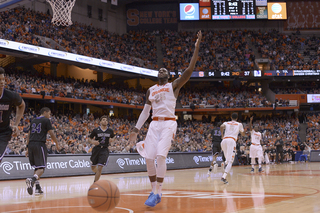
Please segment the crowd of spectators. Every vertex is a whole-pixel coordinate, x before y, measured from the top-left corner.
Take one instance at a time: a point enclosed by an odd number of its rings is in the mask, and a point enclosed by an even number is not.
[[[202,71],[229,71],[254,70],[254,60],[255,58],[253,50],[249,48],[249,44],[246,40],[246,31],[212,31],[203,31],[203,39],[201,49],[199,53],[199,58],[196,64],[195,70]],[[178,32],[167,30],[161,33],[161,40],[164,66],[171,70],[175,70],[182,71],[187,68],[193,53],[193,44],[196,40],[196,36],[194,32],[188,32],[186,31]]]
[[[306,142],[311,149],[314,150],[320,150],[319,146],[320,144],[319,137],[320,139],[320,113],[318,112],[314,112],[312,113],[308,113],[306,116],[307,126],[308,124],[306,135]]]
[[[66,78],[62,77],[53,79],[52,77],[36,71],[19,71],[15,69],[7,70],[7,87],[11,90],[15,91],[21,94],[41,94],[54,97],[56,96],[61,97],[73,98],[77,99],[92,100],[127,104],[140,105],[144,104],[145,91],[131,88],[127,84],[116,85],[118,84],[99,83],[95,81],[81,80],[77,80],[73,78]]]
[[[319,45],[320,41],[320,37],[305,37],[294,35],[289,35],[283,34],[276,30],[270,30],[265,32],[259,31],[251,31],[250,33],[251,41],[252,43],[261,55],[262,58],[268,58],[270,61],[270,70],[281,70],[286,69],[297,70],[301,70],[320,69],[319,59],[320,53]],[[311,55],[310,52],[315,52],[315,54]]]
[[[51,21],[52,17],[48,14],[35,11],[25,8],[20,7],[5,11],[0,13],[1,18],[0,31],[0,38],[18,42],[40,46],[44,46],[37,36],[42,36],[53,40],[58,43],[54,48],[73,53],[97,58],[121,63],[154,69],[158,69],[157,62],[155,39],[155,32],[142,31],[136,32],[131,32],[121,35],[87,25],[75,22],[70,27],[60,27],[52,25]],[[63,49],[59,49],[61,45]]]
[[[179,101],[183,106],[189,106],[192,104],[199,107],[203,106],[207,108],[209,107],[218,108],[234,108],[257,107],[272,107],[272,103],[256,89],[246,88],[231,89],[227,88],[220,88],[210,87],[210,89],[206,88],[207,89],[194,89],[196,88],[185,90],[181,90],[180,94]]]
[[[320,90],[319,84],[318,81],[300,81],[290,82],[280,81],[278,82],[273,82],[269,84],[269,88],[276,94],[319,94]]]

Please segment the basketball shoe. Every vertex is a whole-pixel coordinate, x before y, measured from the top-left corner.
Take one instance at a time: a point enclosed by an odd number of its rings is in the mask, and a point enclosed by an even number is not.
[[[34,194],[33,193],[34,180],[31,178],[27,178],[26,180],[27,190],[29,194],[30,195]]]
[[[254,168],[252,168],[251,171],[252,174],[254,172]]]
[[[228,182],[225,178],[221,178],[221,180],[224,184],[228,184]]]
[[[145,203],[146,206],[153,207],[157,205],[157,204],[161,202],[161,196],[158,194],[151,194],[153,195],[149,196]]]
[[[35,195],[41,195],[45,192],[43,192],[41,187],[39,183],[36,183],[35,191]]]

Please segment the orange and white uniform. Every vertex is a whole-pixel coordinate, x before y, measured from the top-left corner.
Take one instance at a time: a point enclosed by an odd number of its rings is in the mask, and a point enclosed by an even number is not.
[[[251,132],[251,139],[250,154],[250,158],[263,158],[263,154],[262,147],[260,143],[260,142],[262,138],[262,134],[259,132],[255,132],[253,129]]]
[[[224,122],[223,125],[225,125],[225,130],[224,137],[221,143],[221,147],[223,151],[227,162],[233,162],[235,156],[236,148],[236,140],[237,142],[239,132],[243,132],[244,130],[242,123],[241,123],[234,121],[230,121],[228,122]]]
[[[150,124],[147,135],[144,141],[145,154],[145,158],[150,159],[155,159],[157,155],[160,155],[166,157],[168,153],[171,146],[171,142],[174,138],[176,131],[177,127],[177,123],[175,118],[175,114],[176,98],[173,90],[172,83],[168,83],[164,85],[159,85],[157,84],[149,88],[150,94],[148,98],[151,103],[152,111],[152,118],[153,120]]]

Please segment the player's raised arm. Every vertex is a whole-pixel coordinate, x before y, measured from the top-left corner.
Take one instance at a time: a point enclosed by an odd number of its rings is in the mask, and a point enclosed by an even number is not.
[[[131,144],[135,142],[136,141],[137,135],[139,131],[145,122],[148,118],[150,114],[151,107],[151,103],[149,99],[150,92],[149,88],[146,94],[146,102],[142,111],[135,126],[131,132],[129,136],[129,143]]]
[[[253,117],[254,116],[250,117],[249,128],[251,133],[252,129],[252,125]]]
[[[186,69],[182,74],[181,77],[177,78],[172,84],[173,88],[174,89],[178,88],[179,89],[189,80],[195,67],[198,58],[198,54],[201,41],[202,37],[202,33],[200,30],[197,35],[198,38],[197,39],[195,45],[195,49],[189,65]]]

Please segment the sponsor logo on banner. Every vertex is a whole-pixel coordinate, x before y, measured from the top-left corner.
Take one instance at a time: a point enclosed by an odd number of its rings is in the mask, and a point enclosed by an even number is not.
[[[5,161],[0,164],[0,168],[2,168],[4,172],[5,173],[9,175],[10,175],[10,172],[13,168],[14,167],[13,164],[12,164],[9,162]]]
[[[180,20],[199,20],[199,4],[197,3],[180,3]]]
[[[121,70],[132,71],[134,70],[134,67],[129,65],[123,65],[122,67],[121,65]]]
[[[213,158],[212,156],[194,156],[193,159],[196,164],[199,165],[199,163],[211,162]]]
[[[0,41],[0,46],[8,46],[9,45],[9,41],[3,40]]]
[[[141,158],[135,159],[127,157],[128,158],[119,158],[116,160],[116,164],[118,164],[118,165],[121,169],[125,169],[125,166],[131,167],[129,166],[135,166],[146,165],[146,163],[145,158]],[[174,158],[170,157],[167,157],[166,160],[166,164],[174,164]]]
[[[114,62],[106,61],[100,61],[99,64],[104,67],[113,67],[114,66]]]
[[[188,4],[184,7],[184,11],[186,15],[190,16],[194,14],[195,12],[195,8],[192,4]]]
[[[28,52],[39,52],[40,50],[40,48],[35,46],[30,46],[20,45],[19,48],[20,50]]]
[[[152,70],[141,69],[140,72],[141,74],[152,75],[153,71],[152,73]]]
[[[267,0],[256,0],[256,6],[267,6]]]
[[[92,165],[91,164],[89,161],[83,160],[68,160],[70,161],[52,162],[47,162],[46,169],[50,170],[53,169],[69,169],[88,168]],[[0,164],[0,169],[1,167],[5,174],[10,175],[10,171],[13,170],[18,171],[33,170],[32,165],[31,167],[30,163],[26,163],[21,161],[13,161],[12,163],[7,161],[5,161]]]
[[[268,19],[275,20],[283,19],[287,19],[286,3],[268,3]]]
[[[210,19],[211,21],[211,8],[209,7],[200,7],[200,19],[204,19],[204,20],[206,19]]]
[[[89,57],[79,56],[75,59],[79,62],[86,63],[91,63],[92,62],[92,58]]]
[[[56,57],[63,58],[67,57],[67,53],[65,52],[51,51],[49,51],[48,55],[51,56]]]

